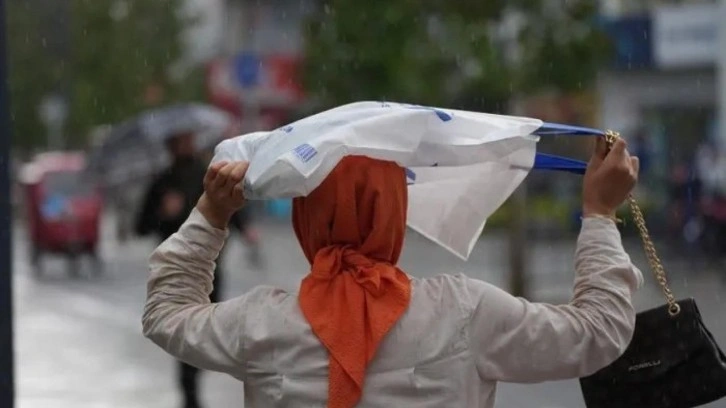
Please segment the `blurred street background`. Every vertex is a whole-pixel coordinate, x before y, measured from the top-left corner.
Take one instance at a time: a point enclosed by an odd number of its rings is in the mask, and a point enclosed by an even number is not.
[[[705,321],[722,347],[726,347],[726,108],[726,0],[492,0],[488,1],[396,0],[383,2],[346,0],[11,0],[4,2],[11,147],[2,157],[10,159],[12,182],[12,270],[15,353],[16,406],[23,408],[178,407],[175,362],[140,334],[148,256],[158,241],[134,236],[134,224],[146,186],[169,162],[164,149],[147,141],[163,125],[150,120],[169,113],[172,122],[194,116],[216,130],[200,138],[199,155],[206,158],[219,140],[246,132],[274,129],[317,111],[357,100],[386,100],[540,118],[545,121],[618,130],[642,162],[637,194],[678,298],[696,297]],[[458,272],[486,280],[534,301],[567,302],[571,293],[574,245],[579,226],[581,176],[533,171],[514,196],[491,217],[469,262],[462,262],[411,231],[406,241],[403,269],[419,277]],[[248,263],[247,243],[234,233],[224,260],[225,298],[244,293],[256,285],[273,284],[294,291],[308,269],[289,225],[290,202],[283,200],[252,204],[252,223],[259,228],[261,263]],[[585,406],[576,380],[525,386],[501,384],[497,408],[565,408]],[[243,407],[242,384],[220,374],[204,373],[202,397],[208,407]],[[646,277],[646,286],[636,297],[640,311],[664,303],[645,261],[635,228],[624,207],[624,241]],[[540,151],[587,160],[591,138],[556,137],[541,142]],[[726,408],[726,400],[708,406]]]

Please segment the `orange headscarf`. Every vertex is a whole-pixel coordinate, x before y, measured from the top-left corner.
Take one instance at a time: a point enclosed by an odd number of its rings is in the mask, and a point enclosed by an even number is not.
[[[407,275],[396,266],[404,241],[407,205],[407,188],[404,170],[394,163],[375,160],[359,156],[351,156],[343,159],[321,185],[305,198],[295,198],[293,205],[293,223],[296,234],[305,255],[312,265],[311,273],[302,281],[299,297],[300,306],[313,331],[329,352],[329,375],[328,408],[353,408],[361,398],[366,368],[374,356],[381,341],[406,310],[410,302],[411,284]]]

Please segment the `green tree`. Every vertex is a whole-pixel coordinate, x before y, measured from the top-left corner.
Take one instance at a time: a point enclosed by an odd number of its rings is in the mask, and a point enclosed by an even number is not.
[[[38,106],[43,96],[56,91],[68,96],[70,109],[67,130],[68,142],[73,145],[83,145],[89,129],[97,125],[117,122],[137,113],[148,106],[145,96],[150,86],[163,90],[162,98],[155,103],[200,98],[203,94],[201,72],[195,71],[183,78],[172,78],[169,73],[171,66],[181,60],[183,54],[181,32],[195,20],[181,14],[182,0],[16,0],[8,2],[9,61],[12,120],[16,146],[26,148],[44,145],[45,129],[38,116]]]
[[[303,80],[309,92],[326,106],[364,99],[402,100],[425,104],[434,104],[489,111],[505,111],[507,102],[512,95],[549,89],[568,91],[586,88],[594,78],[597,68],[607,54],[607,44],[592,23],[596,8],[595,0],[544,1],[540,0],[441,1],[429,0],[374,1],[330,0],[322,3],[306,28],[306,61]]]

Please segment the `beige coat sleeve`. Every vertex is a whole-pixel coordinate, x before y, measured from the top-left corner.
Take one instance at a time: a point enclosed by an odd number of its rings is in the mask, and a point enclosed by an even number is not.
[[[476,357],[476,364],[482,378],[508,382],[536,382],[581,377],[591,374],[609,364],[621,355],[629,344],[634,330],[635,312],[632,302],[632,295],[643,283],[642,273],[632,264],[622,245],[620,234],[613,221],[603,218],[585,218],[579,235],[575,259],[574,296],[568,304],[560,305],[533,303],[521,298],[516,298],[502,290],[484,282],[471,279],[468,286],[474,310],[470,325],[470,341]]]
[[[225,242],[228,232],[212,227],[201,214],[195,209],[180,230],[159,246],[153,253],[150,260],[150,277],[148,282],[147,297],[142,320],[144,335],[173,356],[196,367],[228,373],[244,381],[246,359],[244,353],[244,328],[248,305],[247,297],[243,296],[225,302],[210,304],[209,297],[212,287],[216,260]]]

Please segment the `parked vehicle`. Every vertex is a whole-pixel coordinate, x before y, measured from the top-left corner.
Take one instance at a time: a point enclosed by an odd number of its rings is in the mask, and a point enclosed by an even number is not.
[[[79,257],[85,254],[90,255],[95,262],[95,271],[100,272],[101,262],[98,250],[102,203],[101,192],[86,170],[85,156],[81,153],[52,152],[39,155],[32,162],[25,165],[21,173],[21,182],[24,189],[28,223],[30,259],[37,276],[43,273],[42,258],[45,254],[63,255],[68,260],[68,270],[71,275],[77,275],[80,270]]]

